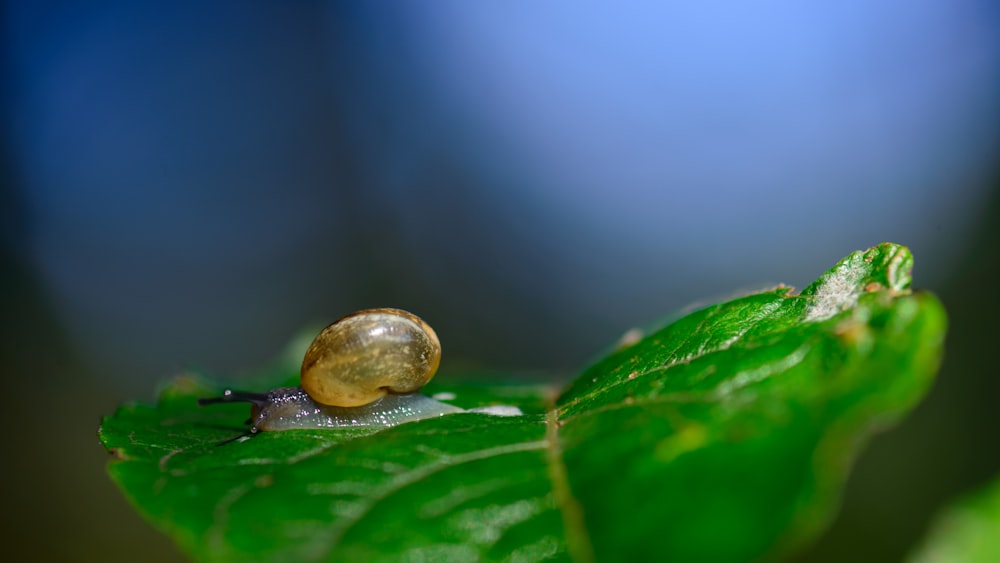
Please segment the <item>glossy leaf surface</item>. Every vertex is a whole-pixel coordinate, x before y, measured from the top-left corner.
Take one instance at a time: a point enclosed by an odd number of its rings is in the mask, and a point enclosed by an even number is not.
[[[592,364],[563,391],[548,387],[456,383],[440,375],[429,392],[453,392],[456,406],[518,405],[525,415],[510,418],[464,412],[383,429],[301,430],[260,434],[248,440],[216,445],[239,432],[248,409],[235,405],[199,410],[195,398],[219,393],[221,385],[188,376],[173,381],[155,406],[129,404],[105,419],[99,435],[114,457],[109,473],[141,513],[196,559],[219,561],[274,560],[620,560],[737,561],[781,554],[815,536],[830,518],[851,461],[867,434],[904,414],[925,392],[940,360],[945,324],[944,310],[932,294],[910,291],[912,258],[906,247],[885,244],[847,257],[798,294],[784,286],[699,309]],[[288,373],[275,373],[273,384],[287,379]]]

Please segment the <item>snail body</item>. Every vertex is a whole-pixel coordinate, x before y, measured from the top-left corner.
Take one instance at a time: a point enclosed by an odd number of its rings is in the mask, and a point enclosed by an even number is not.
[[[250,433],[299,429],[362,427],[389,427],[404,423],[453,413],[464,412],[461,408],[438,401],[419,393],[401,394],[389,394],[369,404],[355,407],[341,407],[319,404],[300,387],[285,387],[271,390],[265,393],[249,393],[227,390],[222,397],[202,400],[202,405],[214,402],[251,402]]]
[[[407,422],[464,411],[460,408],[430,398],[417,392],[434,376],[440,363],[441,347],[434,330],[417,316],[399,309],[381,308],[360,311],[346,316],[326,327],[314,340],[305,354],[301,369],[301,387],[278,388],[264,393],[252,393],[227,390],[219,397],[200,399],[199,405],[232,402],[251,402],[250,433],[308,428],[362,427],[369,426],[388,427]]]

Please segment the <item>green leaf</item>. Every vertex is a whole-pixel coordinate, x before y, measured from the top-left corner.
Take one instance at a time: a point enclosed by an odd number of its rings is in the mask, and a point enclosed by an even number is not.
[[[453,392],[457,406],[518,405],[525,415],[508,418],[464,412],[383,429],[305,430],[264,433],[247,440],[216,445],[239,432],[248,410],[235,405],[197,409],[195,398],[219,393],[221,385],[187,375],[168,385],[156,406],[128,404],[103,421],[100,438],[115,457],[108,471],[139,511],[196,559],[217,561],[272,560],[578,560],[738,561],[780,555],[814,537],[830,518],[851,461],[867,434],[899,418],[924,394],[939,363],[946,321],[943,308],[933,294],[909,291],[912,257],[906,247],[884,244],[849,256],[798,294],[784,286],[699,309],[594,363],[560,394],[547,386],[508,386],[454,381],[440,375],[429,392]],[[284,371],[272,375],[275,384],[289,376]]]
[[[957,502],[937,518],[926,541],[911,559],[911,563],[947,563],[954,562],[977,563],[991,563],[1000,561],[1000,477],[974,494]]]

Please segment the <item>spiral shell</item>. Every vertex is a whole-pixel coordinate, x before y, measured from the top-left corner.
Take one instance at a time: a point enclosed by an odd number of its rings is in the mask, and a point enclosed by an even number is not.
[[[406,311],[390,308],[380,308],[360,311],[346,316],[328,326],[316,337],[305,354],[301,369],[301,386],[315,402],[325,405],[343,407],[354,407],[369,404],[391,393],[403,394],[416,392],[434,376],[440,363],[441,349],[439,339],[431,327],[420,318]]]

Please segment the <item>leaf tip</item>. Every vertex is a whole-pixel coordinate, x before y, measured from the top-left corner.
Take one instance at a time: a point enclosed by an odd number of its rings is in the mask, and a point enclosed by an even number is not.
[[[805,321],[822,321],[856,305],[860,295],[885,290],[893,292],[902,292],[908,290],[912,281],[913,255],[906,246],[886,242],[862,251],[855,251],[840,261],[833,267],[802,291],[801,295],[814,298],[806,312]]]

